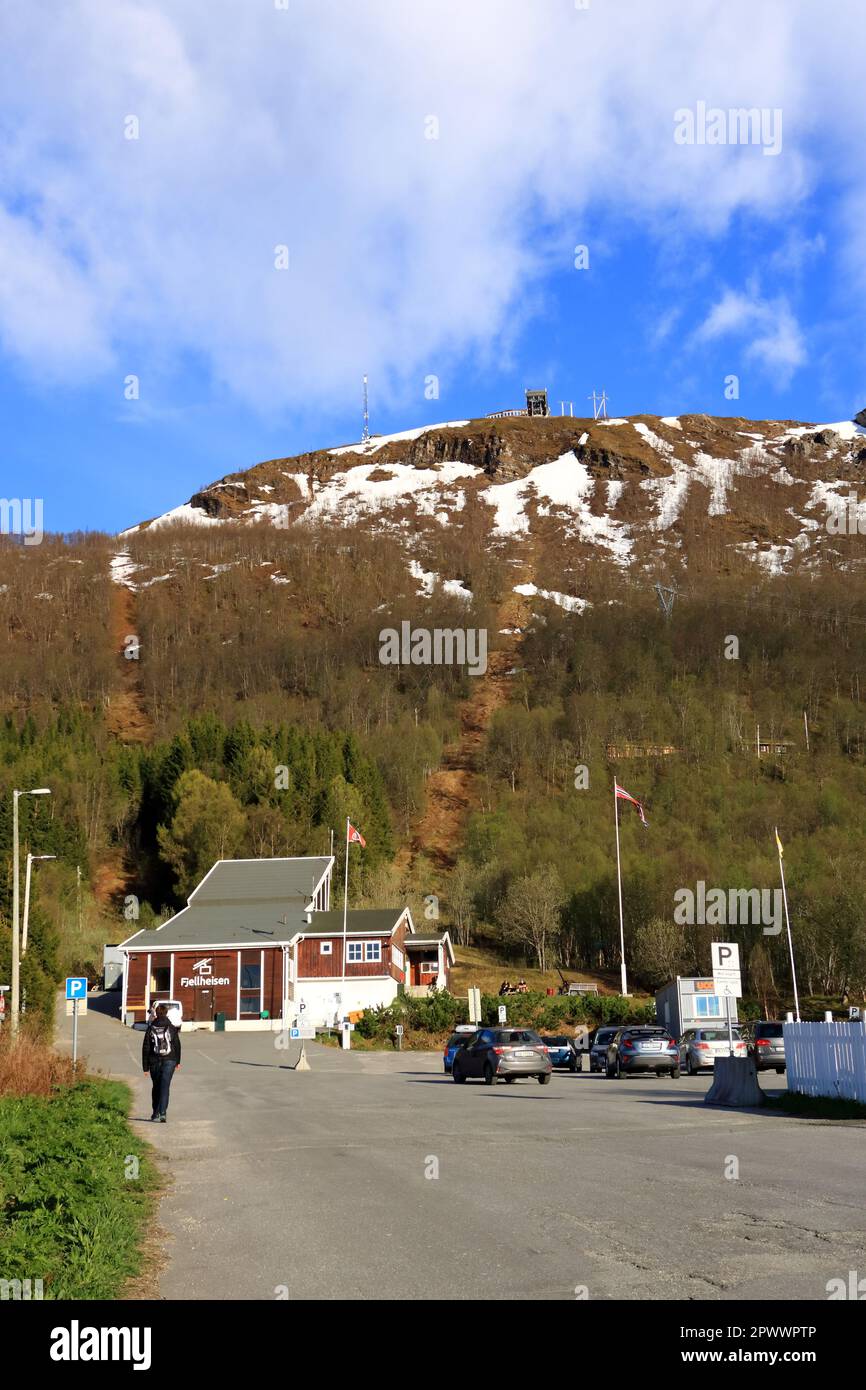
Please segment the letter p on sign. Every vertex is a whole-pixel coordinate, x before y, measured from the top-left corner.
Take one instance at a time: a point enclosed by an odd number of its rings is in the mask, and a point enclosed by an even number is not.
[[[711,947],[713,974],[728,970],[739,971],[740,967],[739,954],[739,945],[735,943],[728,943],[712,942]]]

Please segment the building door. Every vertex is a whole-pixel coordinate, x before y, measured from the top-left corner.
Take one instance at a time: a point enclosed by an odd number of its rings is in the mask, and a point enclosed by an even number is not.
[[[209,1022],[213,1020],[214,1012],[214,993],[212,987],[195,988],[194,1000],[193,1021],[198,1022]]]

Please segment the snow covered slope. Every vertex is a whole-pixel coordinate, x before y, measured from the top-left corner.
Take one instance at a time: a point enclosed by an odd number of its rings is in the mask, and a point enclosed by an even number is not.
[[[436,528],[472,525],[494,546],[554,540],[566,543],[577,553],[625,568],[677,557],[684,563],[711,543],[717,567],[733,556],[745,557],[769,571],[819,563],[840,548],[827,518],[855,492],[866,502],[866,428],[851,421],[815,425],[697,415],[592,421],[558,417],[463,421],[414,429],[286,459],[273,460],[221,479],[164,515],[141,526],[271,524],[278,527],[375,528],[411,537]]]

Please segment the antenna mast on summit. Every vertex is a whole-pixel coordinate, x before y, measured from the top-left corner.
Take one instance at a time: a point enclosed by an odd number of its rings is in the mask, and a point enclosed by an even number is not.
[[[363,424],[362,443],[366,445],[369,441],[370,437],[369,426],[368,399],[368,379],[366,373],[363,378]]]

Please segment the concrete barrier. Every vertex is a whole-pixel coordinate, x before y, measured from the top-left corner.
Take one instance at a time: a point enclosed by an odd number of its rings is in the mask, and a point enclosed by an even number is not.
[[[737,1107],[756,1107],[764,1104],[765,1097],[758,1083],[754,1060],[750,1057],[717,1057],[715,1061],[713,1083],[704,1099],[704,1104]]]

